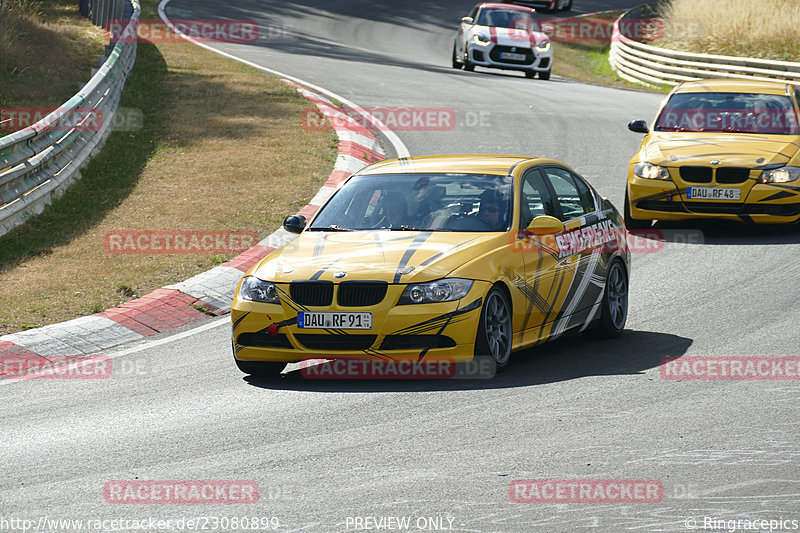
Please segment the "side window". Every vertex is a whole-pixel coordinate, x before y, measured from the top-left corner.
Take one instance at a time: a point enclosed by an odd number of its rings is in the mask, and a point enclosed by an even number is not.
[[[588,188],[581,180],[576,178],[569,172],[563,169],[557,168],[546,168],[544,171],[552,186],[563,214],[562,220],[565,221],[583,216],[594,211],[595,209],[591,193]]]
[[[519,229],[525,229],[535,217],[542,215],[558,216],[550,194],[541,173],[537,167],[528,171],[523,177],[522,182],[520,201],[520,214]]]

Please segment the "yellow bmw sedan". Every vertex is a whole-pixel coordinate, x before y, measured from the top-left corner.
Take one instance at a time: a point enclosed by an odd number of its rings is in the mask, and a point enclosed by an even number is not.
[[[629,163],[625,203],[625,221],[629,229],[647,228],[653,220],[669,220],[713,218],[775,224],[797,222],[800,217],[800,133],[800,88],[784,83],[735,80],[705,80],[681,83],[667,96],[651,128],[642,120],[631,121],[629,130],[647,134],[640,147]]]
[[[619,336],[626,322],[628,303],[629,252],[621,213],[569,167],[556,160],[515,156],[454,155],[407,158],[374,163],[351,176],[308,222],[300,215],[286,217],[284,229],[300,235],[292,242],[268,255],[245,274],[238,286],[232,310],[234,361],[245,374],[279,374],[287,363],[315,359],[365,359],[419,363],[471,361],[475,355],[487,356],[496,370],[506,366],[513,351],[558,337],[566,331],[591,329],[605,336]]]

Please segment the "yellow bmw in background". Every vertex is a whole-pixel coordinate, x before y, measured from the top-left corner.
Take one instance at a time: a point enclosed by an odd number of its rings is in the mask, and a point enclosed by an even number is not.
[[[607,337],[621,334],[627,317],[629,253],[621,214],[570,168],[557,160],[516,156],[455,155],[410,158],[374,163],[350,177],[308,222],[300,214],[286,218],[283,228],[300,235],[256,264],[240,281],[232,307],[234,361],[244,373],[279,374],[287,363],[313,359],[347,358],[415,362],[467,362],[477,355],[489,355],[496,369],[507,365],[512,351],[552,339],[571,329],[595,329]]]
[[[666,97],[651,129],[643,120],[631,121],[629,130],[648,134],[629,164],[625,203],[625,221],[629,229],[647,228],[653,220],[678,220],[692,218],[715,218],[772,224],[796,222],[800,219],[800,89],[785,83],[736,80],[706,80],[681,83]]]

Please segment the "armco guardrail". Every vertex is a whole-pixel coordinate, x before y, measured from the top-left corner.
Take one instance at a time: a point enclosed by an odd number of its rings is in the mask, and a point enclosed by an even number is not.
[[[80,171],[101,148],[112,129],[115,115],[126,78],[133,66],[136,54],[136,40],[132,42],[116,42],[99,69],[79,92],[60,107],[36,123],[0,139],[0,235],[4,234],[39,212],[80,176]],[[128,23],[138,23],[140,12],[139,0],[131,0],[132,10]],[[99,0],[91,3],[97,5]]]
[[[609,57],[610,64],[621,77],[633,82],[660,85],[676,85],[680,82],[708,78],[735,78],[770,81],[785,81],[800,86],[800,63],[684,52],[675,51],[650,45],[630,39],[620,31],[620,25],[627,19],[639,20],[657,17],[658,3],[641,6],[627,11],[615,21]]]

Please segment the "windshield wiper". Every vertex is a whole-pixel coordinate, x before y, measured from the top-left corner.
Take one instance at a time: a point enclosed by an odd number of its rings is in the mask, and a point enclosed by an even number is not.
[[[391,231],[432,231],[428,228],[419,228],[409,225],[402,225],[396,228],[385,228],[390,230]]]
[[[311,227],[307,229],[310,231],[333,231],[350,232],[355,230],[347,228],[343,228],[337,225],[333,224],[327,227]]]

